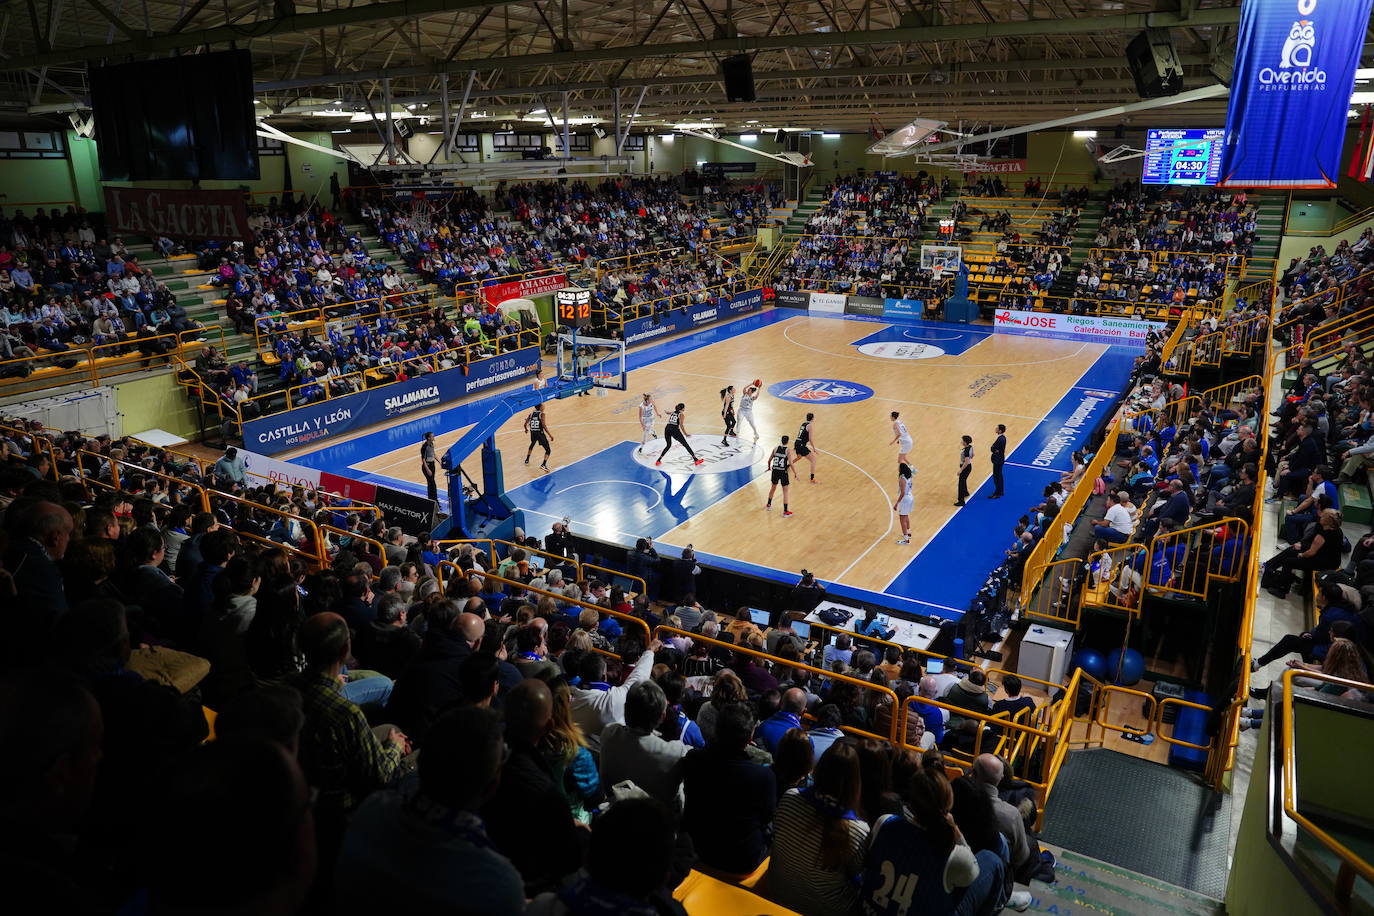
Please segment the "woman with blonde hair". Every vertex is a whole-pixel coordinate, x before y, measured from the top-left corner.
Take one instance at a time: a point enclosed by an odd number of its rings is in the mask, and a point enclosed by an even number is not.
[[[584,734],[573,718],[571,699],[571,688],[566,678],[558,676],[551,679],[550,686],[553,696],[553,707],[551,724],[540,745],[539,750],[553,772],[562,775],[558,781],[575,819],[582,824],[589,824],[591,813],[603,799],[596,762],[588,749]]]

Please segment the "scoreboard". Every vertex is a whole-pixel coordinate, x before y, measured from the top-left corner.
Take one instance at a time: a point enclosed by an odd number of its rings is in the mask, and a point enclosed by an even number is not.
[[[1211,129],[1151,129],[1147,131],[1142,184],[1213,185],[1219,180],[1222,153],[1225,139],[1225,128]]]

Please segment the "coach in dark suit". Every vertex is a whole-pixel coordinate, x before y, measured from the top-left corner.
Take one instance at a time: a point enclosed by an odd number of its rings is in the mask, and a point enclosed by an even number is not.
[[[998,424],[996,428],[997,434],[992,443],[990,450],[994,491],[988,498],[1001,498],[1004,494],[1003,466],[1005,462],[1006,439],[1005,434],[1006,428],[1004,424]]]

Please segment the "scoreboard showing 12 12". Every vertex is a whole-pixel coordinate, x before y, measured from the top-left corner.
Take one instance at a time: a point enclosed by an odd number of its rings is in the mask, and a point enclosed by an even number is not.
[[[557,291],[555,297],[556,318],[559,325],[578,328],[586,326],[591,323],[591,310],[590,306],[591,290],[583,288],[569,287]]]

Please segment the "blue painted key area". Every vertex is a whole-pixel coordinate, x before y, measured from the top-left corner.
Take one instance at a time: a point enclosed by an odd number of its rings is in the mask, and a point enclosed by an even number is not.
[[[857,347],[871,343],[908,343],[934,345],[943,351],[945,355],[954,356],[960,355],[990,336],[992,332],[987,330],[972,330],[965,326],[935,322],[916,322],[909,324],[905,323],[892,325],[853,342],[853,346]]]

